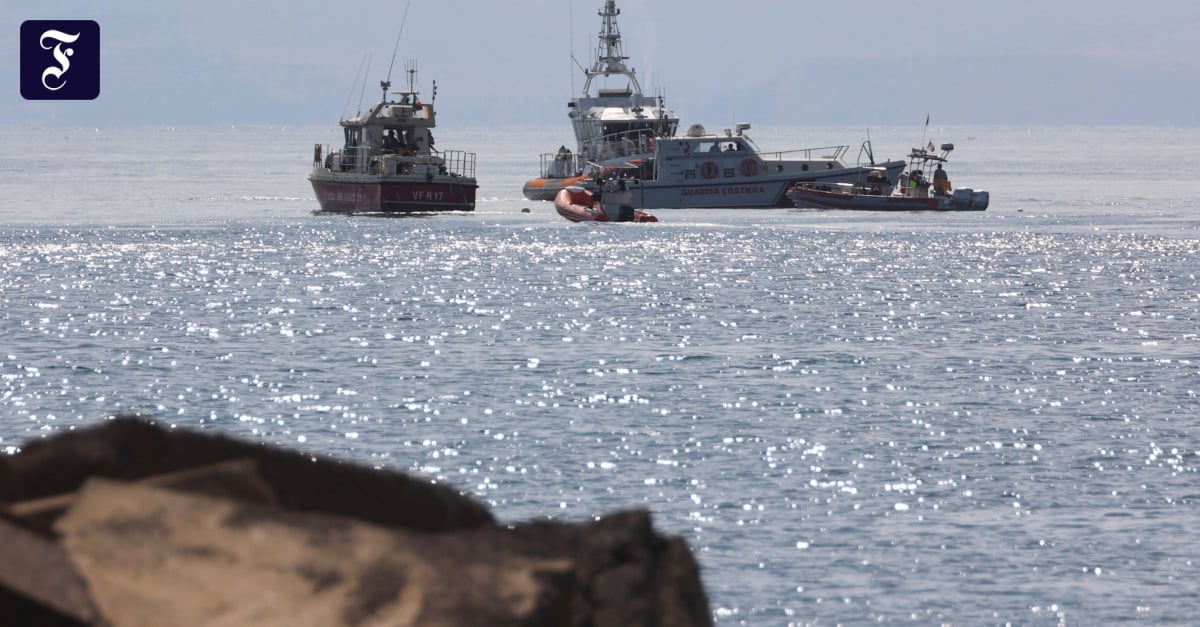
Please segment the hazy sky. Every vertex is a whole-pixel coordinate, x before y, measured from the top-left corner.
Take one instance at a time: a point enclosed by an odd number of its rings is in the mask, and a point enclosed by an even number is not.
[[[685,123],[726,124],[735,119],[760,125],[921,124],[928,112],[941,124],[1109,124],[1200,125],[1200,4],[1193,0],[984,1],[908,0],[903,2],[812,0],[617,0],[625,50],[648,92],[661,90]],[[405,10],[406,0],[313,1],[211,0],[177,3],[154,0],[0,0],[0,73],[10,85],[0,93],[0,124],[38,125],[187,124],[333,124],[344,112],[357,110],[362,83],[355,76],[370,57],[364,103],[378,98]],[[566,101],[582,87],[581,71],[571,64],[571,51],[586,66],[595,48],[602,0],[430,0],[410,5],[391,80],[400,85],[405,61],[416,60],[422,92],[436,79],[441,125],[565,125]],[[92,19],[101,25],[101,97],[89,102],[26,102],[19,93],[17,35],[22,21],[30,19]]]

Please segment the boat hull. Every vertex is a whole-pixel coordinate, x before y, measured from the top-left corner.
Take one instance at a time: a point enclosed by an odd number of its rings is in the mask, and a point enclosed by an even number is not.
[[[852,183],[864,178],[867,171],[859,166],[841,169],[803,174],[795,173],[768,176],[717,178],[670,182],[666,181],[633,179],[627,184],[633,196],[633,205],[649,209],[706,208],[736,209],[783,208],[794,208],[795,204],[787,195],[787,190],[798,183],[810,182],[833,183],[843,182]],[[892,181],[904,168],[904,162],[892,162],[885,166]]]
[[[985,211],[989,203],[989,194],[985,191],[977,191],[964,188],[955,190],[952,196],[913,197],[890,195],[885,196],[853,193],[803,187],[794,187],[786,194],[796,207],[825,209],[910,212],[921,211]]]
[[[421,177],[416,177],[385,179],[377,177],[365,180],[361,177],[309,177],[321,211],[347,213],[415,213],[457,211],[471,211],[475,209],[477,184],[473,178],[463,177],[435,177],[431,180]]]
[[[614,217],[610,216],[594,199],[593,195],[589,191],[576,187],[559,190],[554,199],[555,210],[559,215],[572,222],[657,222],[657,217],[627,205],[613,211]]]
[[[527,200],[548,201],[554,200],[559,191],[566,187],[583,183],[587,179],[583,175],[565,178],[547,177],[536,178],[526,182],[523,188],[523,195]]]

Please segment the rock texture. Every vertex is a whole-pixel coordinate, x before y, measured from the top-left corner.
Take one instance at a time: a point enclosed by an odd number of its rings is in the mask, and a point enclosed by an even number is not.
[[[499,526],[483,505],[451,489],[397,473],[376,470],[204,433],[163,429],[144,419],[120,418],[31,445],[15,457],[0,458],[0,615],[13,624],[62,625],[337,625],[442,626],[479,625],[613,627],[710,625],[711,618],[696,562],[685,542],[656,534],[647,511],[620,512],[586,523],[534,522]]]

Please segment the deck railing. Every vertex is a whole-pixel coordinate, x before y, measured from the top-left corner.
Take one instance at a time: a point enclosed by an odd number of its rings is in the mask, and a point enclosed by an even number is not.
[[[583,175],[588,166],[586,160],[579,154],[568,151],[566,152],[546,153],[540,154],[540,177],[545,178],[566,178]]]
[[[786,158],[794,158],[798,156],[802,157],[807,160],[811,160],[815,158],[825,159],[829,158],[838,159],[842,159],[849,149],[849,145],[842,145],[840,146],[816,147],[773,152],[760,152],[759,156],[764,159],[769,160],[782,160]]]
[[[655,134],[647,129],[637,129],[603,136],[586,142],[582,148],[582,154],[584,158],[592,161],[599,162],[611,159],[650,153],[654,151]]]
[[[332,149],[326,146],[314,151],[314,169],[327,168],[335,172],[362,174],[384,174],[379,164],[387,157],[397,153],[365,146],[347,147]],[[440,169],[446,174],[464,177],[474,177],[476,172],[476,153],[457,150],[447,150],[427,155],[401,155],[399,160],[416,165],[434,163],[441,160]],[[323,159],[316,158],[321,154],[325,155]]]
[[[448,150],[438,153],[445,161],[444,166],[449,174],[466,177],[475,177],[476,167],[476,153],[456,150]]]
[[[654,152],[654,135],[647,128],[608,135],[585,142],[579,154],[565,149],[552,153],[541,153],[540,158],[540,176],[544,178],[565,178],[582,175],[592,170],[595,164],[614,159]]]

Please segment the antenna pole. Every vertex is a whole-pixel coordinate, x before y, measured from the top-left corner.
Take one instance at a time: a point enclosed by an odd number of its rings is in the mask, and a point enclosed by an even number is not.
[[[358,113],[361,113],[362,109],[362,102],[363,94],[365,91],[366,80],[365,79],[365,73],[362,87],[360,91],[360,99],[358,105]],[[369,71],[371,57],[372,56],[368,55],[367,62],[367,74]]]
[[[572,63],[579,65],[574,56],[573,29],[573,0],[569,0],[569,43],[570,47],[569,52],[569,57]],[[574,78],[575,80],[574,68],[571,68],[570,74],[571,76],[571,93],[573,94],[575,89]]]
[[[415,92],[416,88],[415,89],[417,70],[417,64],[416,60],[408,60],[406,63],[406,72],[408,75],[409,92]]]
[[[402,18],[402,21],[397,36],[386,80],[390,84],[390,79],[399,44],[406,20],[409,7],[411,4],[411,0],[407,2]]]
[[[360,61],[360,66],[356,74],[356,76],[347,97],[347,101],[344,105],[342,113],[342,118],[345,118],[346,110],[348,109],[349,101],[352,97],[353,93],[353,87],[357,85],[358,79],[362,76],[363,68],[367,60],[368,56],[364,54],[362,61]]]

